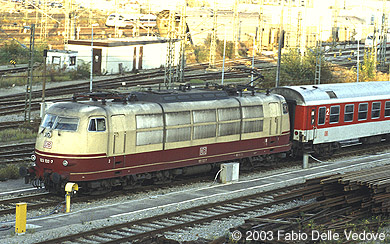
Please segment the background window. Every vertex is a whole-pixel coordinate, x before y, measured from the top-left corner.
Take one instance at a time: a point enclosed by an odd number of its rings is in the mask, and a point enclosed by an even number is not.
[[[52,59],[52,64],[60,64],[61,58],[62,57],[57,56],[53,56]]]

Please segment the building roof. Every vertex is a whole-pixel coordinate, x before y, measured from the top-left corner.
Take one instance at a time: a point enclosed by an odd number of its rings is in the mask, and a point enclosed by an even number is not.
[[[79,52],[77,51],[67,50],[51,49],[46,51],[48,51],[48,53],[54,53],[69,54],[76,54]]]
[[[165,43],[169,41],[169,40],[165,38],[153,37],[137,37],[135,38],[127,38],[109,39],[95,40],[94,38],[93,42],[93,46],[98,47],[113,47],[124,46],[143,45],[161,43]],[[68,40],[68,44],[70,45],[74,45],[91,46],[92,42],[92,40]],[[179,39],[175,39],[172,41],[176,42],[180,40]]]

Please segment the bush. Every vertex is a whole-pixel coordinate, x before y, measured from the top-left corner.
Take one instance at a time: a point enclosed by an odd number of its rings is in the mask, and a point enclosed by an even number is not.
[[[23,48],[20,44],[15,41],[6,41],[0,48],[0,63],[1,65],[5,65],[9,64],[10,60],[12,60],[16,61],[16,64],[27,64],[29,61],[29,47]],[[43,50],[47,48],[47,45],[43,44],[45,45],[35,45],[34,48],[34,62],[37,62],[42,63],[43,61]]]
[[[4,142],[15,141],[19,140],[32,139],[36,137],[36,132],[31,130],[32,129],[21,128],[17,128],[19,129],[10,129],[0,130],[0,141]]]
[[[364,57],[362,65],[360,65],[359,70],[359,80],[361,81],[365,81],[374,79],[376,76],[376,68],[375,55],[372,54],[371,50],[365,50]]]
[[[305,84],[314,83],[315,78],[316,66],[316,61],[318,53],[317,50],[310,50],[303,55],[302,56],[298,49],[289,49],[288,52],[282,55],[281,66],[281,76],[280,83],[297,84]],[[320,54],[321,64],[321,83],[325,83],[330,81],[333,77],[331,67],[329,63],[325,61],[323,54]]]
[[[87,63],[81,60],[80,61],[77,70],[78,71],[71,71],[70,74],[72,80],[87,78],[90,76],[90,62]]]
[[[19,172],[19,168],[17,165],[13,164],[8,164],[0,168],[0,181],[4,181],[10,179],[18,179],[20,176]]]

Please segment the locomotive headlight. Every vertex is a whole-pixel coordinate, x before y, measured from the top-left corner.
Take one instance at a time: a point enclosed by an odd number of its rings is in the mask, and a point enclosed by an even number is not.
[[[66,160],[65,159],[62,163],[64,167],[65,165],[65,168],[68,164],[68,161]]]
[[[52,133],[50,132],[49,132],[45,135],[49,138],[53,137],[52,136]]]
[[[36,156],[34,153],[33,156],[32,154],[30,158],[32,162],[35,162],[36,160]]]

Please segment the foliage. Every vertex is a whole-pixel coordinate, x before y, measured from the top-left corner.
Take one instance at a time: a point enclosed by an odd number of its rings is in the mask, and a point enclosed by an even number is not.
[[[0,181],[4,181],[10,179],[16,179],[20,177],[19,172],[19,168],[17,165],[13,164],[7,164],[7,165],[0,167]]]
[[[320,55],[317,50],[311,50],[302,55],[301,54],[298,49],[289,49],[288,52],[282,55],[281,66],[281,78],[280,76],[281,83],[290,84],[304,84],[313,83],[315,79],[316,65],[316,60],[319,54],[321,61],[321,83],[329,82],[332,78],[332,72],[331,67],[329,63],[325,61],[323,53]]]
[[[188,63],[198,63],[209,62],[210,52],[211,35],[208,35],[203,44],[203,45],[188,46],[186,47],[186,51],[187,59]],[[216,42],[216,60],[222,60],[223,58],[224,44],[224,40],[219,40],[217,37]],[[234,58],[234,47],[233,42],[227,40],[226,44],[225,53],[225,57],[226,59],[230,59]]]
[[[363,63],[359,68],[359,80],[361,81],[365,81],[374,79],[376,76],[376,68],[375,55],[372,54],[371,50],[365,50],[364,56]]]
[[[46,76],[46,82],[57,82],[73,80],[82,79],[88,78],[90,74],[90,63],[79,62],[78,69],[73,71],[66,71],[62,69],[58,69],[53,67],[47,67]],[[4,77],[0,78],[0,88],[6,88],[16,86],[25,86],[27,81],[27,77],[28,73],[26,72],[22,72],[15,75],[11,75]],[[44,70],[43,64],[33,70],[33,85],[40,84],[42,83],[45,74],[43,68]]]
[[[16,64],[27,64],[29,60],[29,47],[23,48],[20,44],[15,41],[6,41],[0,48],[0,65],[6,65],[10,64],[10,60],[12,60],[16,61]],[[42,63],[43,61],[43,50],[47,48],[48,47],[44,44],[45,45],[35,45],[34,48],[34,62],[38,62]]]
[[[74,71],[70,71],[70,75],[72,80],[87,78],[90,76],[90,62],[84,62],[83,60],[79,60],[77,70]]]
[[[0,141],[5,142],[15,141],[28,139],[32,139],[36,137],[36,132],[26,128],[19,128],[17,129],[10,129],[0,130]]]

